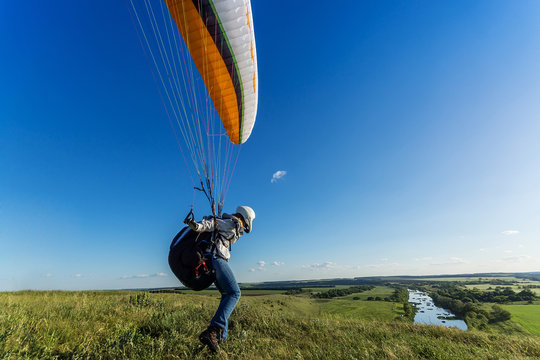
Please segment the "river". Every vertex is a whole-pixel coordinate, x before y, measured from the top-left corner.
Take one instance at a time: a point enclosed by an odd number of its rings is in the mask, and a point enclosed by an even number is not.
[[[464,321],[455,319],[455,315],[449,311],[435,306],[431,297],[427,293],[416,290],[409,290],[409,299],[408,301],[418,309],[414,318],[414,323],[433,325],[442,325],[448,327],[455,327],[464,330],[469,329]]]

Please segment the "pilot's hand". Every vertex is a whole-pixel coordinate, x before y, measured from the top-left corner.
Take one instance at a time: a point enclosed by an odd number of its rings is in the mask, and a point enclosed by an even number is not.
[[[197,227],[197,224],[193,219],[189,218],[190,219],[186,219],[185,223],[193,230],[196,231]]]

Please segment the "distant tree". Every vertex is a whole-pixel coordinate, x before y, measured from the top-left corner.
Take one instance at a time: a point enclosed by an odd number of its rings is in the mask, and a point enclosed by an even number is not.
[[[516,294],[514,290],[510,287],[505,287],[502,293],[502,294],[508,297],[514,296]]]
[[[321,292],[316,294],[313,294],[312,297],[317,298],[321,298],[325,299],[344,296],[349,295],[355,293],[360,293],[375,288],[371,285],[360,285],[358,286],[353,286],[348,288],[342,289],[332,289],[325,292]]]
[[[401,303],[408,302],[409,294],[407,288],[403,287],[399,287],[395,289],[393,293],[389,298],[390,301],[397,302]],[[385,299],[385,301],[389,301],[386,298]]]
[[[470,311],[472,312],[467,313],[465,317],[464,316],[465,321],[469,327],[474,328],[472,327],[479,329],[485,329],[489,320],[483,312],[478,313],[474,311]]]
[[[511,316],[511,313],[498,305],[493,305],[492,307],[492,311],[490,314],[490,322],[494,323],[503,321],[510,320]]]
[[[531,301],[535,299],[536,298],[536,294],[531,290],[529,289],[525,289],[521,291],[516,295],[521,301]]]
[[[411,306],[407,303],[405,303],[403,304],[403,308],[405,315],[405,316],[409,316],[411,310]]]
[[[292,288],[288,290],[283,294],[288,295],[295,295],[303,293],[305,290],[301,288]]]

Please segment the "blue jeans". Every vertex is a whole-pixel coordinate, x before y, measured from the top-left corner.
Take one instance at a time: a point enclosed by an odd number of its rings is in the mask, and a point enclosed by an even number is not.
[[[240,289],[232,271],[227,261],[220,258],[213,257],[212,261],[212,265],[215,271],[216,279],[215,284],[221,294],[221,300],[218,308],[209,326],[217,326],[223,329],[222,338],[226,340],[228,327],[228,320],[231,314],[240,298],[241,294]]]

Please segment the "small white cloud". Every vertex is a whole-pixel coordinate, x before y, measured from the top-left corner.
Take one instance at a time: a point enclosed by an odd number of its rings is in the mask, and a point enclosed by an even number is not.
[[[157,272],[159,273],[149,274],[143,274],[129,275],[125,275],[120,278],[122,279],[141,279],[155,277],[167,277],[168,275],[168,274],[161,272]]]
[[[507,257],[503,258],[502,260],[506,262],[521,262],[526,261],[532,259],[532,257],[528,255],[517,255],[519,256],[515,256]]]
[[[82,276],[82,274],[74,274],[73,277],[77,278],[81,278]]]
[[[379,268],[383,266],[382,264],[368,264],[366,265],[365,266],[365,267],[370,268]]]
[[[399,266],[399,263],[388,263],[385,259],[385,262],[377,264],[369,264],[365,265],[365,267],[374,269],[378,268],[382,268],[395,267]]]
[[[301,268],[312,270],[324,270],[334,268],[336,264],[332,262],[328,261],[321,264],[318,263],[306,265],[302,265]]]
[[[459,257],[451,257],[450,256],[449,261],[445,262],[435,263],[430,263],[429,265],[433,266],[450,265],[454,265],[465,264],[469,262]]]
[[[265,271],[265,265],[267,264],[266,262],[262,260],[257,262],[257,267],[255,268],[250,268],[249,270],[250,272],[261,271]]]
[[[388,258],[382,258],[381,261],[383,262],[387,262],[388,260]]]
[[[271,264],[274,266],[279,266],[284,265],[284,262],[276,261],[275,261]]]
[[[509,254],[513,253],[513,251],[511,250],[505,250],[504,253]]]
[[[42,277],[49,278],[50,278],[54,275],[50,273],[45,273],[47,274],[43,274]]]
[[[507,230],[502,232],[503,235],[515,235],[521,233],[517,230]]]
[[[273,175],[271,181],[271,183],[274,183],[283,178],[287,173],[287,171],[283,170],[277,170]]]

